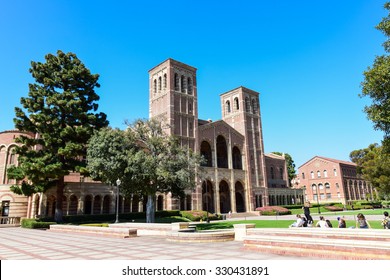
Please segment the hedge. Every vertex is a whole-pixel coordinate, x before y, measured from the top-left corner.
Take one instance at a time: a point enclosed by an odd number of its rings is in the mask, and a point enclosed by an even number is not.
[[[197,221],[206,220],[207,218],[207,212],[205,211],[197,211],[193,210],[195,211],[180,211],[180,215],[184,218],[185,218],[191,221]],[[221,220],[222,218],[222,216],[217,214],[213,214],[209,213],[208,216],[209,220]]]
[[[34,219],[22,219],[21,223],[21,227],[23,228],[38,229],[49,229],[51,224],[57,224],[54,222],[47,222],[41,221]]]
[[[276,215],[287,215],[291,214],[291,211],[286,208],[279,206],[266,206],[262,207],[259,207],[254,210],[259,211],[259,215],[269,216]]]

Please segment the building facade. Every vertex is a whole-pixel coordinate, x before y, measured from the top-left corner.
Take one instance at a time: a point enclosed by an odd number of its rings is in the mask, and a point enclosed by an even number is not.
[[[149,117],[159,119],[167,124],[165,133],[177,136],[182,146],[187,147],[203,155],[206,161],[203,167],[205,172],[198,176],[195,190],[187,192],[184,198],[175,198],[169,194],[156,194],[156,210],[207,210],[212,213],[243,212],[250,212],[261,206],[271,205],[294,204],[303,200],[303,192],[289,188],[286,162],[283,156],[278,156],[273,154],[265,155],[264,148],[260,108],[259,93],[244,87],[239,87],[220,95],[222,119],[215,121],[198,119],[198,100],[196,68],[171,59],[167,59],[149,71]],[[65,186],[63,202],[64,215],[92,214],[115,213],[116,187],[93,181],[78,174],[71,174],[65,177]],[[1,203],[23,201],[23,212],[13,212],[23,217],[54,216],[56,190],[50,189],[45,193],[35,194],[29,198],[17,196],[8,190],[14,182],[6,181],[6,169],[12,164],[18,164],[11,148],[17,145],[14,140],[20,132],[14,131],[6,131],[0,134],[0,189],[5,191]],[[146,198],[134,196],[127,198],[120,196],[119,213],[145,211]],[[8,208],[8,213],[13,214]]]
[[[317,156],[315,156],[298,168],[298,177],[296,181],[296,185],[304,189],[305,193],[305,200],[316,203],[337,202],[348,204],[352,201],[359,200],[372,199],[374,191],[370,183],[366,181],[357,174],[357,169],[355,163]]]

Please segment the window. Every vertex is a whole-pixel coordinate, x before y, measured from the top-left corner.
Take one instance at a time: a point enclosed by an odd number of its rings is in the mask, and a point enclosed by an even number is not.
[[[252,113],[255,114],[257,113],[257,106],[256,101],[254,98],[252,101]]]
[[[188,113],[191,114],[192,114],[193,111],[193,107],[191,102],[189,102],[188,105]]]
[[[321,176],[321,174],[319,170],[317,172],[317,177],[320,178]]]
[[[191,95],[192,93],[192,81],[190,77],[188,77],[187,80],[187,88],[188,92],[187,93]]]
[[[318,185],[318,186],[320,190],[324,189],[324,186],[321,184]]]
[[[154,89],[154,93],[158,92],[157,91],[157,81],[158,80],[154,79],[154,83],[153,87]]]
[[[270,169],[271,177],[271,179],[275,179],[274,170],[274,169],[272,166]]]
[[[337,176],[337,170],[335,169],[332,171],[334,172],[334,176]]]
[[[230,103],[230,101],[226,101],[226,112],[229,113],[231,112]]]
[[[315,193],[313,196],[313,200],[317,200],[317,195]]]
[[[305,173],[302,173],[302,179],[305,179]]]
[[[331,193],[327,193],[326,196],[327,199],[331,199],[332,198]]]
[[[175,85],[174,87],[175,91],[179,91],[179,77],[177,73],[175,73],[174,78]]]
[[[280,173],[280,179],[283,179],[283,168],[282,167],[279,169]]]
[[[250,112],[250,101],[248,97],[247,98],[246,96],[245,101],[246,112]]]
[[[164,74],[163,82],[163,86],[165,90],[167,87],[167,74]]]
[[[160,76],[158,79],[158,90],[161,91],[162,87],[162,79]]]
[[[234,99],[235,110],[239,110],[239,101],[237,97],[235,98]]]
[[[184,93],[185,91],[185,78],[182,74],[180,81],[181,92]]]
[[[314,179],[314,173],[315,172],[311,171],[311,178]]]
[[[323,171],[325,179],[327,176],[328,178],[327,174],[327,170],[325,170]]]

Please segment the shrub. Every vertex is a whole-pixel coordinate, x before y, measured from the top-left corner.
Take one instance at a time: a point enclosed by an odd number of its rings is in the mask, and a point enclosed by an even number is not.
[[[303,205],[301,204],[297,204],[295,205],[282,205],[281,207],[288,209],[302,209]]]
[[[180,211],[181,216],[191,221],[195,221],[206,220],[207,218],[207,212],[205,211],[199,211],[193,210],[195,211]],[[222,218],[221,215],[213,214],[209,213],[208,216],[209,220],[219,220]]]
[[[291,211],[286,208],[279,206],[267,206],[263,207],[259,207],[254,210],[259,211],[259,215],[286,215],[291,214]]]
[[[331,212],[338,211],[343,211],[343,208],[342,208],[338,206],[325,206],[324,208],[329,211],[333,211]]]
[[[389,208],[390,206],[390,201],[382,201],[381,203],[382,207],[387,208]]]
[[[22,219],[21,223],[21,227],[25,228],[36,229],[49,229],[51,224],[57,224],[54,222],[45,222],[34,219]]]

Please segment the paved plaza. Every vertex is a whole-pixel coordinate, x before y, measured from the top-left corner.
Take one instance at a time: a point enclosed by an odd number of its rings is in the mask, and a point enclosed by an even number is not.
[[[152,236],[145,236],[125,239],[85,235],[81,234],[54,232],[47,230],[36,230],[15,227],[11,228],[0,228],[0,260],[47,260],[296,260],[294,259],[304,260],[304,258],[267,254],[263,254],[258,252],[246,251],[242,249],[242,242],[233,241],[227,242],[205,243],[178,243],[166,241],[164,237]]]

